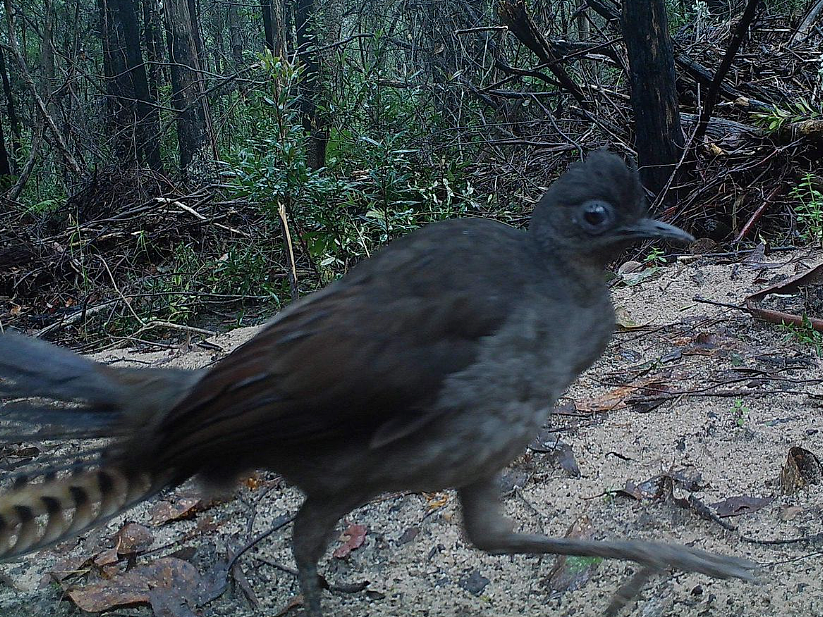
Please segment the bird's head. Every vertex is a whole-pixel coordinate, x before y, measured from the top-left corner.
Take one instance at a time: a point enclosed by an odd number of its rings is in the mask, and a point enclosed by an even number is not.
[[[648,217],[645,197],[636,170],[629,168],[619,156],[604,150],[590,154],[584,162],[574,164],[556,181],[549,188],[537,203],[532,218],[530,231],[543,252],[564,254],[571,257],[604,265],[633,242],[649,239],[664,239],[683,242],[693,241],[693,237],[679,228]]]

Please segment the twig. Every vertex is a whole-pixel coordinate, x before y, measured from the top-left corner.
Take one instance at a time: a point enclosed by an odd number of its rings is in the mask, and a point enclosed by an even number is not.
[[[231,571],[237,561],[250,549],[258,543],[294,521],[296,515],[291,514],[287,515],[285,514],[278,517],[270,528],[266,531],[260,534],[251,540],[245,545],[232,557],[227,566],[227,571]]]
[[[720,86],[731,66],[733,60],[742,42],[744,35],[754,19],[759,0],[748,0],[746,7],[735,32],[706,95],[704,106],[696,132],[694,141],[699,144],[705,134],[719,94]]]
[[[292,300],[297,300],[299,297],[299,293],[293,246],[289,229],[285,204],[281,202],[278,205],[278,213],[281,225],[282,232],[286,243],[286,256],[291,290]]]
[[[186,332],[200,334],[211,337],[218,333],[214,331],[161,320],[154,320],[144,324],[144,326],[137,330],[132,336],[136,336],[145,331],[155,328],[164,328],[180,330]]]
[[[87,316],[95,314],[119,302],[121,300],[111,300],[76,312],[61,320],[45,327],[33,334],[34,337],[41,338],[51,332],[73,324]]]

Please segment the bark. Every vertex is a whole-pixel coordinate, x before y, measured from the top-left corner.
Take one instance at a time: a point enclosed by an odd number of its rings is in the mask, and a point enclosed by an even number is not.
[[[243,46],[240,20],[236,4],[232,1],[228,7],[228,21],[231,44],[231,55],[233,62],[235,71],[239,71],[244,66],[243,57]]]
[[[328,131],[323,122],[318,106],[322,92],[316,41],[316,8],[314,0],[297,0],[297,35],[298,57],[305,68],[304,78],[301,84],[301,105],[302,123],[307,136],[307,165],[312,169],[319,169],[325,165],[326,148],[328,141]]]
[[[264,42],[265,48],[273,52],[274,52],[274,32],[273,25],[272,4],[272,0],[261,0],[260,4],[264,28]]]
[[[113,133],[116,153],[121,160],[136,160],[158,172],[162,170],[159,148],[159,113],[150,98],[146,69],[142,56],[135,0],[102,0],[103,10],[103,48],[107,81],[109,126]]]
[[[161,65],[162,58],[161,29],[157,8],[157,0],[141,0],[144,29],[144,37],[146,49],[148,87],[150,100],[159,101],[158,93],[162,78]]]
[[[284,0],[261,0],[261,9],[264,25],[265,47],[271,51],[274,56],[283,57],[285,53],[285,34],[286,22]]]
[[[199,3],[195,0],[188,0],[188,5],[191,22],[191,27],[192,37],[197,51],[198,65],[202,70],[206,70],[208,65],[205,53],[203,40],[198,18],[200,13],[199,8]]]
[[[5,142],[4,128],[2,122],[2,116],[0,116],[0,190],[5,190],[9,184],[9,178],[12,174],[11,166],[9,157]]]
[[[9,120],[11,136],[11,146],[10,161],[12,173],[17,173],[17,161],[20,155],[22,139],[20,122],[17,115],[15,102],[11,88],[5,61],[5,54],[4,49],[0,46],[0,75],[2,78],[2,86],[6,101],[6,108]]]
[[[273,42],[272,52],[275,56],[284,57],[286,53],[286,8],[284,4],[284,0],[268,0],[271,4],[272,27],[273,35]]]
[[[168,0],[165,4],[165,20],[169,58],[171,63],[172,104],[177,114],[176,123],[179,149],[181,174],[186,177],[189,166],[201,147],[205,139],[206,123],[201,97],[200,69],[195,40],[192,30],[192,21],[187,0]]]
[[[635,143],[639,161],[641,179],[647,188],[657,195],[667,186],[683,151],[684,142],[675,84],[675,68],[672,43],[669,34],[664,0],[624,0],[621,23],[628,54],[631,100],[635,122]]]
[[[45,18],[43,23],[43,27],[40,54],[40,63],[42,79],[41,85],[41,89],[44,94],[46,103],[50,114],[55,115],[56,108],[51,94],[56,90],[55,76],[54,53],[54,6],[50,0],[46,0],[44,4],[44,10]]]

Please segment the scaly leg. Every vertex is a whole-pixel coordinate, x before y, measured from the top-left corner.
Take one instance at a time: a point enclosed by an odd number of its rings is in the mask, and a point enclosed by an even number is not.
[[[365,499],[346,498],[339,496],[308,496],[302,505],[295,519],[293,534],[293,550],[299,574],[299,579],[307,617],[322,617],[321,598],[321,588],[317,569],[317,565],[326,548],[331,534],[337,522],[353,509],[363,503]]]
[[[686,571],[698,572],[717,578],[737,577],[746,580],[754,580],[751,571],[755,566],[752,562],[732,557],[714,554],[684,546],[638,541],[613,541],[603,542],[563,538],[552,538],[537,534],[513,533],[510,521],[503,516],[495,478],[488,478],[459,489],[465,527],[469,540],[479,548],[492,554],[557,554],[630,560],[643,565],[643,576],[636,579],[633,584],[623,589],[622,593],[638,593],[641,582],[652,572],[671,567]]]

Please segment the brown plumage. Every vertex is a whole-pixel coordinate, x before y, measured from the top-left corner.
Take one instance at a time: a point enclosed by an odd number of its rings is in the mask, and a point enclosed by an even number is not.
[[[316,569],[334,525],[344,514],[383,491],[458,489],[468,536],[479,548],[498,553],[556,553],[633,559],[651,570],[671,566],[719,577],[749,577],[748,563],[687,548],[631,541],[591,542],[512,533],[499,511],[495,476],[525,448],[564,389],[601,354],[611,335],[615,320],[601,268],[631,242],[645,238],[689,239],[681,230],[646,218],[641,189],[635,173],[613,154],[597,153],[573,167],[548,190],[535,209],[528,233],[479,219],[441,222],[398,240],[340,280],[286,309],[256,336],[209,371],[196,372],[108,368],[42,342],[13,335],[0,336],[0,396],[18,399],[3,408],[8,420],[37,422],[42,428],[25,433],[11,426],[3,431],[11,439],[113,436],[110,446],[77,462],[19,479],[17,487],[0,497],[0,557],[12,557],[81,531],[168,486],[196,475],[207,484],[224,485],[254,467],[272,469],[303,490],[307,497],[294,524],[294,551],[309,615],[321,615]],[[39,404],[37,396],[70,404],[64,408]]]

